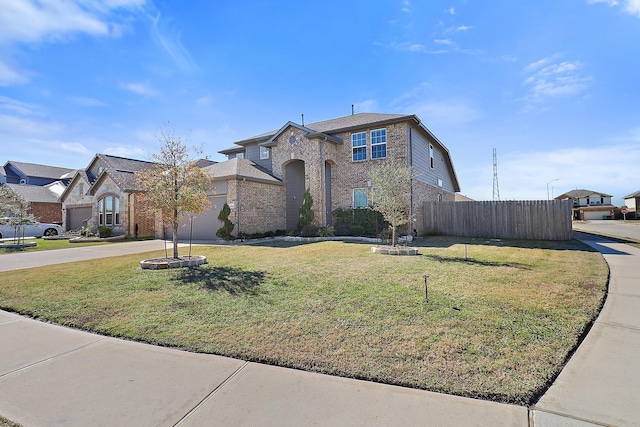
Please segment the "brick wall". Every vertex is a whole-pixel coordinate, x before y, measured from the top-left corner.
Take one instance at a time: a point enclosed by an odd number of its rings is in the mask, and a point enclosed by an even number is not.
[[[235,225],[232,234],[237,236],[239,232],[248,234],[261,233],[269,231],[282,230],[286,229],[285,194],[285,187],[281,185],[275,185],[252,181],[228,180],[227,202],[232,208],[229,218]],[[240,214],[238,217],[238,206],[240,206]],[[238,202],[238,195],[241,200]]]
[[[30,212],[36,217],[39,222],[45,223],[49,223],[62,224],[62,203],[44,203],[34,202],[30,204]]]

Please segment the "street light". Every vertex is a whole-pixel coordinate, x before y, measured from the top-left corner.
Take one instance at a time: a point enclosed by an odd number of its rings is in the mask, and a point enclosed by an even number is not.
[[[549,186],[552,182],[559,181],[559,179],[554,179],[550,181],[546,184],[547,188],[547,200],[550,200],[549,190]]]

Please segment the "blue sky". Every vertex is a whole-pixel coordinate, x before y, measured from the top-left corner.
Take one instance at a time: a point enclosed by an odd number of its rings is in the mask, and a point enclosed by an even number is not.
[[[310,123],[350,114],[353,103],[356,111],[414,114],[450,149],[463,194],[480,201],[493,198],[493,148],[497,150],[500,199],[547,199],[547,183],[554,196],[579,187],[613,194],[615,204],[621,205],[623,196],[640,189],[640,0],[436,1],[399,0],[306,2],[302,1],[255,2],[108,0],[2,0],[0,12],[0,163],[13,160],[77,168],[85,167],[96,152],[148,160],[160,144],[156,135],[168,125],[214,160],[224,160],[217,152],[235,141],[278,128],[289,120]]]

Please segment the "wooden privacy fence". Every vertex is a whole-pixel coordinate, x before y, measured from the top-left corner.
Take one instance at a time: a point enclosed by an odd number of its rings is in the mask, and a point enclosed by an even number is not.
[[[469,237],[500,238],[528,239],[537,240],[570,240],[572,236],[572,214],[570,201],[566,200],[552,201],[514,201],[432,202],[424,202],[424,229],[426,235],[445,235]]]

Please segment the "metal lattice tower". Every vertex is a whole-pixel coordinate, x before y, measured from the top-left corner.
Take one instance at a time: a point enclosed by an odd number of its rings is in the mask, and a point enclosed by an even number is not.
[[[497,152],[495,148],[493,150],[493,201],[500,201],[499,186],[498,182],[497,163]]]

